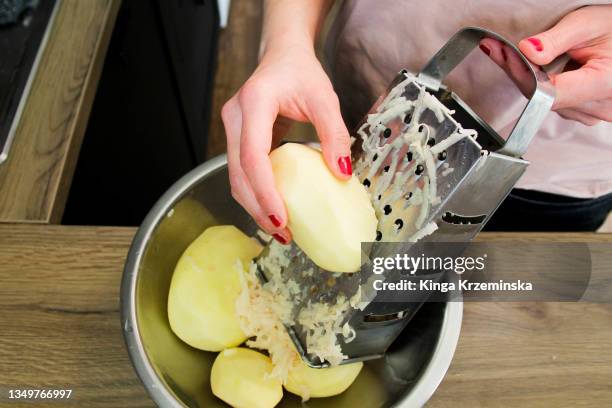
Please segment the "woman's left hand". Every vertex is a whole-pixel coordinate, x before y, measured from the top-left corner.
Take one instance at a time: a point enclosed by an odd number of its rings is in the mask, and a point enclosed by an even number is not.
[[[575,120],[587,125],[591,126],[603,121],[612,122],[612,5],[586,6],[570,13],[548,30],[521,40],[518,45],[523,54],[534,64],[542,66],[550,63],[557,57],[565,53],[580,66],[576,69],[552,75],[551,79],[556,89],[556,98],[552,109],[565,118]],[[519,82],[519,77],[524,74],[524,69],[516,54],[509,48],[496,40],[488,38],[481,41],[480,46],[482,50],[511,76]]]

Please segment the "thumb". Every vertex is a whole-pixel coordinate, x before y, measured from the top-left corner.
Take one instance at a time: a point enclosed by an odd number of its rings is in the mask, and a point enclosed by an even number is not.
[[[570,50],[576,46],[589,40],[593,34],[588,21],[585,20],[584,13],[575,12],[569,14],[562,19],[554,26],[548,30],[524,39],[519,42],[519,48],[532,63],[539,65],[545,65],[550,63],[558,56]]]
[[[335,176],[345,180],[352,175],[352,167],[350,153],[350,137],[340,112],[340,108],[337,96],[334,94],[323,98],[318,98],[314,101],[313,106],[309,106],[310,119],[320,139],[324,158],[328,166]]]

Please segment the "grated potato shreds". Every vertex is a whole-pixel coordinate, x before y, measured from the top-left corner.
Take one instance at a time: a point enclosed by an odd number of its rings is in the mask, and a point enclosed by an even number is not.
[[[298,322],[306,331],[306,346],[309,353],[316,355],[319,359],[328,361],[331,366],[339,365],[343,359],[348,357],[342,353],[341,348],[337,341],[337,335],[346,333],[341,326],[347,311],[351,308],[348,300],[343,296],[339,296],[336,301],[335,305],[324,303],[308,303],[306,308],[303,308],[298,315]]]
[[[236,308],[241,328],[251,339],[246,342],[248,346],[269,351],[274,367],[271,376],[279,378],[285,383],[289,371],[299,363],[301,358],[286,330],[285,326],[291,326],[298,322],[307,334],[306,351],[336,366],[346,357],[342,352],[338,340],[338,335],[342,335],[348,342],[354,340],[355,332],[345,320],[348,311],[352,308],[356,308],[361,299],[361,288],[349,299],[340,295],[335,304],[310,302],[294,316],[295,305],[302,295],[299,284],[292,279],[283,280],[282,269],[290,264],[285,247],[273,241],[268,245],[268,255],[257,260],[264,265],[270,276],[268,282],[262,285],[258,277],[257,264],[253,261],[247,271],[239,261],[235,266],[241,270],[241,291],[236,303]]]
[[[291,303],[284,293],[280,291],[273,292],[264,288],[257,277],[256,264],[252,262],[248,270],[244,270],[243,265],[239,263],[235,266],[245,273],[240,273],[241,281],[241,292],[236,302],[236,311],[238,315],[241,328],[251,339],[247,341],[247,346],[268,351],[273,363],[273,369],[269,376],[279,378],[285,383],[290,369],[297,367],[300,358],[282,322],[291,319]]]
[[[236,267],[245,273],[240,273],[241,291],[236,303],[236,311],[238,315],[241,328],[251,338],[246,342],[247,346],[258,349],[267,350],[273,364],[273,369],[268,376],[272,378],[279,378],[285,385],[290,370],[298,368],[301,363],[301,358],[287,332],[283,321],[290,323],[293,305],[287,296],[288,291],[271,291],[270,286],[261,284],[257,276],[257,266],[253,261],[247,271],[241,263],[237,262]],[[302,386],[299,391],[303,402],[309,401],[310,397],[308,387]]]

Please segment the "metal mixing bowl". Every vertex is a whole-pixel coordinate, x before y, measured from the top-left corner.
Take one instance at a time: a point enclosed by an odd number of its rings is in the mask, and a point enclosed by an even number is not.
[[[233,224],[249,235],[256,231],[256,226],[238,204],[231,198],[225,156],[220,156],[203,164],[186,175],[173,185],[151,210],[134,238],[126,263],[121,287],[121,317],[124,336],[131,360],[146,389],[156,403],[162,407],[225,407],[224,403],[213,396],[209,383],[211,366],[216,354],[191,348],[174,335],[169,326],[167,315],[167,297],[173,269],[183,251],[204,229],[212,225]],[[308,407],[380,407],[395,406],[410,407],[421,406],[428,400],[442,380],[450,364],[460,333],[463,305],[459,302],[425,304],[387,353],[385,358],[367,362],[355,383],[344,393],[335,397],[309,400]],[[300,399],[286,391],[279,407],[302,407]]]

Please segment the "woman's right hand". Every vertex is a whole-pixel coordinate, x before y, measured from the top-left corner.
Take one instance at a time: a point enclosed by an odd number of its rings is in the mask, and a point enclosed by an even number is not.
[[[320,140],[325,161],[334,175],[341,179],[348,179],[352,173],[350,154],[350,137],[341,115],[338,98],[312,47],[291,46],[266,50],[257,69],[234,96],[223,106],[221,114],[226,131],[229,173],[232,195],[249,213],[260,226],[282,243],[288,243],[292,236],[286,227],[288,216],[283,200],[276,188],[269,155],[271,148],[276,146],[289,127],[291,121],[312,122]]]

